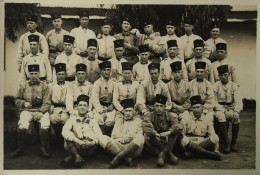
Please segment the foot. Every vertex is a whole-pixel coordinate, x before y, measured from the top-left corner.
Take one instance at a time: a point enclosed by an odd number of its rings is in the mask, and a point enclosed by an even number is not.
[[[171,153],[168,153],[168,156],[171,163],[176,164],[178,163],[178,157],[176,157],[173,153],[169,152]]]
[[[165,162],[164,163],[165,158],[165,154],[163,153],[164,152],[160,153],[157,160],[157,164],[159,167],[163,167]]]
[[[119,163],[120,159],[118,155],[111,161],[110,160],[109,167],[110,169],[113,168],[117,167]]]
[[[231,147],[231,151],[234,152],[238,152],[237,144],[232,144]]]
[[[40,156],[44,158],[49,158],[50,156],[50,155],[43,146],[42,148],[41,146],[40,151]]]
[[[210,157],[211,159],[216,160],[222,160],[222,157],[220,153],[218,152],[213,152]]]
[[[19,148],[17,148],[14,152],[10,153],[10,158],[16,158],[23,155],[24,153],[23,149]]]
[[[188,151],[185,151],[184,154],[184,158],[186,159],[190,159],[192,157],[192,153]]]
[[[133,165],[133,162],[132,157],[127,157],[126,156],[125,161],[128,165],[130,167],[134,166]]]
[[[74,155],[70,155],[65,158],[64,159],[62,162],[62,165],[67,166],[68,166],[72,164],[73,156]]]
[[[85,159],[83,159],[78,153],[75,158],[75,166],[78,167],[85,163]]]
[[[230,152],[230,148],[229,144],[225,144],[227,145],[224,145],[223,151],[225,154],[229,154]]]

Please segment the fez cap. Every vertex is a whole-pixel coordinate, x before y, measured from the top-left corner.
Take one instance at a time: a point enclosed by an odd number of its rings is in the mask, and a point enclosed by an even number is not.
[[[192,96],[190,99],[191,106],[198,104],[202,104],[201,96],[199,95],[194,95],[196,96]]]
[[[151,69],[156,69],[160,70],[160,64],[158,63],[150,63],[148,66],[149,71],[151,71]]]
[[[28,72],[39,72],[39,64],[30,64],[32,65],[28,65]]]
[[[125,99],[121,101],[121,104],[124,109],[129,108],[134,108],[134,100],[132,99]]]
[[[70,43],[73,44],[75,39],[73,36],[67,35],[65,35],[64,34],[63,39],[64,44],[66,41],[66,43]]]
[[[27,15],[26,18],[27,23],[28,21],[32,21],[38,23],[38,17],[35,15]]]
[[[228,65],[222,65],[218,67],[217,68],[219,75],[221,75],[228,72]]]
[[[159,94],[156,94],[155,102],[165,105],[167,100],[167,97]]]
[[[61,18],[61,12],[52,12],[51,14],[52,20],[58,19]]]
[[[149,45],[147,44],[143,45],[139,45],[139,53],[148,52],[149,52]]]
[[[184,18],[184,24],[196,25],[194,24],[196,23],[195,19],[189,17],[185,17],[187,18]]]
[[[39,35],[37,35],[31,34],[33,35],[29,35],[28,38],[29,42],[35,42],[39,43]]]
[[[84,64],[80,63],[81,64],[77,64],[76,67],[76,72],[81,71],[82,71],[86,72],[87,68],[88,67]]]
[[[107,68],[111,68],[111,62],[109,61],[106,61],[99,63],[99,66],[101,70]]]
[[[113,41],[114,43],[114,48],[123,47],[124,47],[124,39],[118,39]]]
[[[166,25],[170,25],[176,27],[177,25],[177,21],[172,19],[168,19],[166,23]]]
[[[144,27],[148,25],[154,25],[154,22],[150,19],[146,19],[143,24],[143,28]]]
[[[112,26],[111,25],[111,23],[108,19],[104,19],[103,21],[102,19],[102,23],[101,26],[108,25]]]
[[[217,43],[216,46],[216,50],[227,50],[227,44],[225,43]]]
[[[133,70],[133,64],[129,62],[122,62],[121,64],[122,66],[122,70]]]
[[[210,26],[210,30],[214,29],[215,28],[221,29],[220,28],[220,26],[218,22],[215,21],[211,23]]]
[[[126,21],[131,24],[130,25],[132,24],[132,19],[131,19],[128,17],[123,17],[122,22],[123,24],[123,21]]]
[[[88,47],[92,46],[97,47],[97,40],[95,39],[88,39],[87,42],[87,47]]]
[[[206,67],[206,62],[200,61],[199,61],[195,63],[195,69],[205,69]]]
[[[87,11],[83,11],[83,10],[78,13],[79,14],[79,18],[86,17],[90,18],[89,17],[89,12]]]
[[[173,47],[178,47],[177,44],[177,40],[168,40],[167,43],[168,48]]]
[[[89,96],[82,94],[83,95],[79,95],[77,99],[77,104],[79,104],[79,102],[83,101],[88,103],[89,105]]]
[[[176,72],[182,70],[182,62],[180,61],[176,61],[170,64],[170,65],[172,72]]]
[[[66,71],[66,64],[64,63],[57,63],[59,64],[55,64],[55,69],[56,73],[64,71],[65,73]]]
[[[204,41],[200,39],[197,39],[193,41],[194,47],[194,48],[199,47],[204,47]]]

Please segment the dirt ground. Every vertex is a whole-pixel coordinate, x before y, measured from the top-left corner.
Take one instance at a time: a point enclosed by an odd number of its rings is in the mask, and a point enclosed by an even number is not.
[[[255,132],[256,124],[256,115],[255,111],[245,110],[241,112],[241,121],[240,130],[237,142],[239,146],[239,153],[223,154],[223,160],[219,161],[210,160],[202,158],[192,158],[188,160],[180,158],[178,165],[165,164],[164,169],[255,169],[256,141],[256,136]],[[35,145],[29,144],[29,138],[27,145],[24,156],[15,159],[11,159],[7,156],[14,148],[15,137],[14,132],[16,130],[18,118],[15,115],[14,110],[5,108],[5,112],[4,119],[5,117],[4,130],[4,169],[7,170],[42,169],[72,169],[75,167],[65,167],[61,166],[61,162],[68,154],[65,150],[61,149],[57,150],[52,149],[51,151],[52,157],[49,159],[44,159],[38,156],[39,144]],[[101,151],[95,156],[88,159],[81,169],[108,169],[108,162],[114,158],[110,156]],[[156,158],[151,156],[144,153],[142,157],[134,159],[134,165],[130,169],[158,169],[156,163]],[[121,169],[128,169],[130,168],[122,163],[118,168]]]

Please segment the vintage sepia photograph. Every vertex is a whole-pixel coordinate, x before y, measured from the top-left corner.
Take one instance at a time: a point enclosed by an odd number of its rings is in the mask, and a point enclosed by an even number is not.
[[[209,1],[200,3],[163,2],[145,3],[133,1],[127,4],[119,2],[55,1],[1,1],[0,5],[4,15],[1,19],[4,25],[1,29],[3,44],[1,62],[2,66],[1,93],[3,98],[2,141],[3,174],[16,170],[18,174],[24,170],[38,170],[50,170],[50,175],[64,169],[61,174],[69,174],[74,170],[81,170],[79,174],[89,170],[99,170],[104,174],[119,170],[125,171],[140,170],[142,174],[149,174],[150,170],[164,170],[171,174],[179,170],[188,170],[188,174],[195,170],[208,170],[216,173],[219,170],[250,170],[253,175],[257,169],[257,121],[256,117],[257,83],[257,38],[258,3],[218,3]]]

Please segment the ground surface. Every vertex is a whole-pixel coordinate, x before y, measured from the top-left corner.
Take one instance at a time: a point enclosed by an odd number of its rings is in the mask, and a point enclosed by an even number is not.
[[[256,140],[255,133],[256,123],[255,112],[247,110],[248,111],[242,111],[241,116],[241,123],[239,135],[237,140],[239,147],[239,152],[237,153],[225,154],[222,161],[216,161],[200,158],[193,158],[188,160],[180,158],[179,164],[175,165],[167,164],[163,167],[166,169],[255,169],[255,153],[256,145],[255,147]],[[4,138],[4,169],[8,170],[27,169],[71,169],[74,167],[69,167],[65,168],[60,165],[61,161],[68,155],[67,152],[62,149],[51,150],[52,157],[49,159],[44,159],[38,156],[38,152],[39,144],[35,145],[31,145],[28,140],[27,146],[25,151],[25,155],[16,159],[10,159],[8,155],[14,147],[15,134],[13,134],[16,129],[17,125],[17,117],[15,117],[14,109],[6,107],[5,114],[4,119],[5,117],[4,129],[5,133]],[[113,157],[107,155],[100,151],[97,155],[87,160],[86,164],[81,167],[83,169],[104,169],[108,168],[108,163]],[[155,165],[156,158],[149,155],[145,154],[142,157],[134,160],[134,165],[131,169],[155,169],[159,168]],[[123,164],[117,168],[124,169],[130,168]]]

